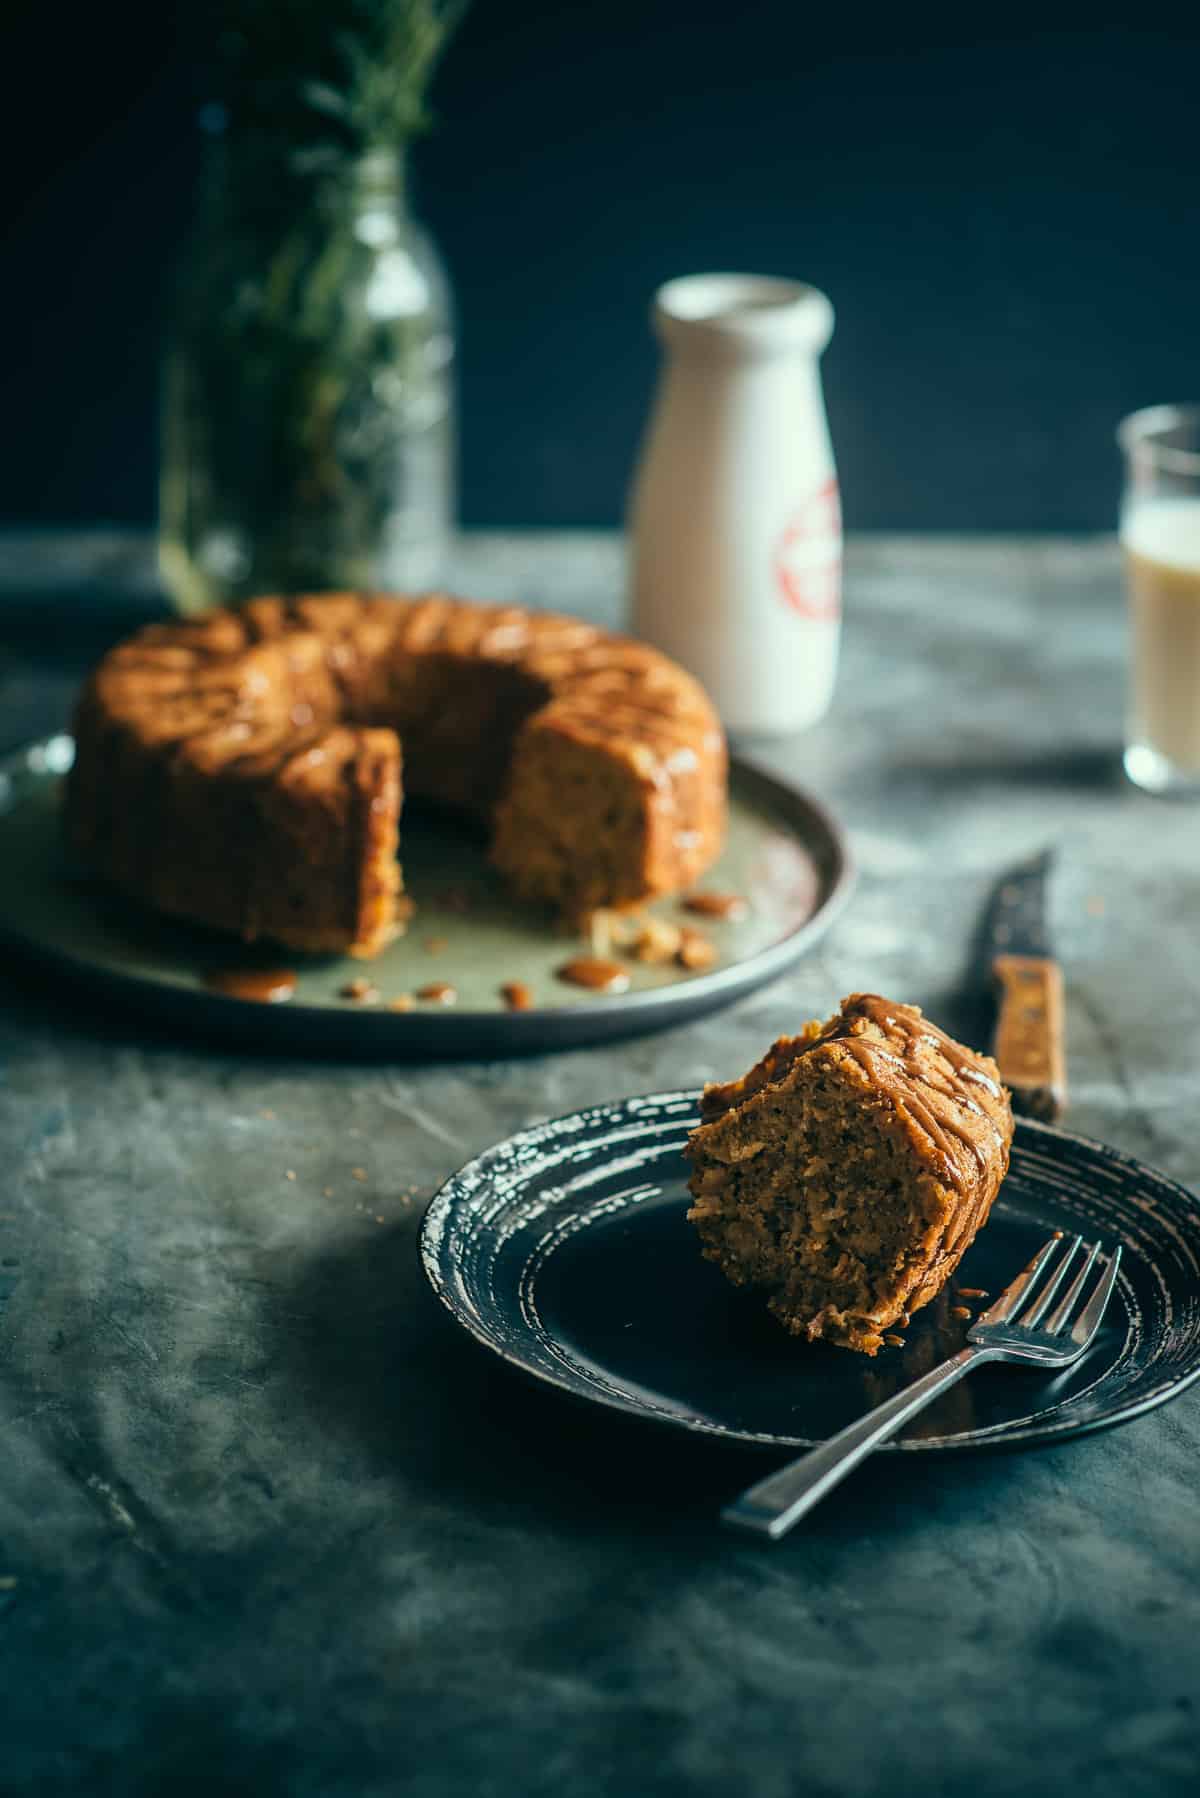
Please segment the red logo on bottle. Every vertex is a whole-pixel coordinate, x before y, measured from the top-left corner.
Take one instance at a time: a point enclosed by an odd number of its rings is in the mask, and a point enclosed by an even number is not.
[[[836,620],[840,613],[841,575],[841,516],[837,481],[831,477],[801,505],[782,533],[774,554],[774,572],[783,600],[802,617],[822,621]]]

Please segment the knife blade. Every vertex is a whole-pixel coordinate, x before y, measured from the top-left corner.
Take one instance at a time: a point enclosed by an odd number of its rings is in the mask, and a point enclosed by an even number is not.
[[[1018,1112],[1050,1121],[1059,1116],[1066,1101],[1063,984],[1062,969],[1052,954],[1047,921],[1047,892],[1055,857],[1049,848],[1009,871],[997,884],[985,918],[984,951],[998,1003],[992,1053]]]

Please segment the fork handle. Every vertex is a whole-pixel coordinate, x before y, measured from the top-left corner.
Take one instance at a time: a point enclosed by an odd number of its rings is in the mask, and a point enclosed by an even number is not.
[[[722,1520],[728,1525],[778,1540],[880,1444],[978,1363],[995,1358],[987,1349],[968,1346],[812,1451],[755,1484],[722,1511]]]

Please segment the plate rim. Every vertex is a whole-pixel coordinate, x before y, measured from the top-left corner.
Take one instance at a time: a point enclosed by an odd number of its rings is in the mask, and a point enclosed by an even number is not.
[[[800,925],[743,958],[670,985],[618,995],[598,995],[583,1003],[518,1011],[453,1009],[403,1013],[357,1007],[254,1004],[198,986],[178,985],[111,967],[42,941],[0,917],[0,941],[18,947],[41,965],[157,1018],[180,1017],[240,1041],[318,1054],[333,1048],[360,1054],[420,1054],[465,1059],[567,1048],[634,1036],[720,1008],[777,979],[823,937],[846,909],[858,882],[858,868],[847,830],[822,799],[753,756],[731,752],[730,773],[783,808],[783,820],[810,855],[822,880],[816,908]],[[0,756],[0,778],[61,779],[64,767],[33,768],[32,758],[53,748],[60,756],[75,744],[69,730],[38,738]]]
[[[515,1372],[581,1405],[595,1404],[658,1428],[678,1429],[726,1446],[766,1453],[802,1453],[821,1444],[826,1438],[792,1438],[733,1430],[698,1418],[652,1410],[615,1391],[582,1391],[493,1341],[477,1322],[473,1309],[462,1303],[442,1275],[439,1246],[453,1209],[456,1185],[468,1175],[485,1172],[487,1162],[526,1135],[546,1132],[596,1109],[622,1110],[672,1101],[698,1103],[702,1089],[693,1087],[636,1094],[575,1109],[541,1120],[494,1142],[451,1174],[433,1194],[423,1214],[416,1241],[418,1259],[429,1286],[455,1324]],[[981,1453],[1042,1446],[1116,1426],[1152,1411],[1200,1381],[1200,1343],[1189,1368],[1159,1380],[1151,1389],[1098,1417],[1041,1424],[1022,1419],[1018,1428],[1004,1423],[963,1435],[887,1440],[873,1452],[954,1454]],[[1015,1134],[1070,1144],[1152,1179],[1200,1207],[1200,1194],[1128,1152],[1084,1134],[1027,1117],[1015,1119]]]

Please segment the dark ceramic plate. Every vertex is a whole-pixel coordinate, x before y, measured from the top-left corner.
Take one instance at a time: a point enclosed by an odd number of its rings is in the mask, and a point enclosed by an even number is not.
[[[1200,1200],[1179,1185],[1109,1148],[1043,1125],[1019,1123],[1008,1177],[989,1221],[945,1293],[913,1317],[903,1348],[884,1349],[875,1359],[790,1338],[753,1297],[733,1289],[701,1255],[689,1223],[682,1145],[696,1119],[698,1094],[685,1091],[624,1100],[533,1126],[491,1149],[452,1178],[431,1202],[422,1230],[421,1253],[427,1277],[456,1320],[508,1363],[573,1395],[693,1431],[782,1448],[805,1448],[828,1437],[962,1346],[966,1324],[952,1316],[958,1286],[998,1292],[1055,1228],[1124,1246],[1121,1278],[1099,1338],[1084,1360],[1057,1376],[999,1367],[984,1368],[925,1410],[887,1449],[957,1449],[1030,1443],[1117,1423],[1161,1403],[1200,1376]]]
[[[59,823],[60,786],[74,753],[71,739],[61,735],[0,760],[0,935],[54,970],[163,1018],[166,1022],[296,1051],[475,1056],[584,1044],[678,1022],[732,1001],[783,973],[824,933],[849,895],[853,879],[849,854],[837,823],[807,794],[746,763],[735,763],[731,776],[729,830],[721,859],[699,885],[748,897],[748,916],[720,923],[690,915],[671,899],[649,908],[659,917],[700,927],[716,946],[720,960],[710,972],[690,974],[671,966],[629,965],[630,990],[604,997],[561,983],[554,972],[582,948],[547,917],[512,900],[487,862],[483,844],[443,817],[406,818],[403,848],[406,885],[418,908],[407,933],[369,963],[338,958],[297,959],[275,948],[251,952],[235,941],[155,917],[82,877],[67,863]],[[297,974],[294,998],[286,1004],[253,1003],[209,991],[204,979],[215,971],[279,967],[284,963]],[[459,1000],[453,1008],[423,1001],[407,1012],[388,1010],[387,1000],[439,981],[453,985]],[[500,988],[511,981],[526,984],[535,1002],[526,1012],[506,1011]],[[341,989],[365,975],[379,991],[379,1005],[349,1003]]]

